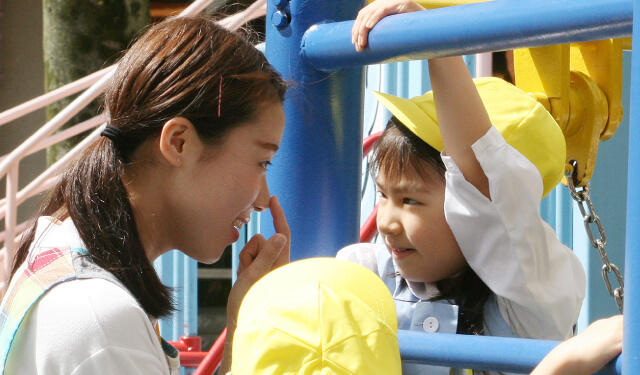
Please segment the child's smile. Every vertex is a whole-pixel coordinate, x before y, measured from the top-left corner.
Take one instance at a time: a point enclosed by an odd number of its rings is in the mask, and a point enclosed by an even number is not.
[[[453,235],[444,217],[444,192],[445,186],[443,178],[434,172],[432,176],[422,178],[416,173],[405,174],[400,181],[389,181],[381,174],[376,181],[380,198],[377,219],[377,226],[394,260],[401,275],[407,280],[421,282],[436,282],[454,274],[466,267],[466,262]]]

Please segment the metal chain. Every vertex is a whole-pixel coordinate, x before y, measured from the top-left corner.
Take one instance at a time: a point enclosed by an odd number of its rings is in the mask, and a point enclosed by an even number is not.
[[[592,245],[598,252],[603,264],[601,272],[604,282],[609,293],[614,299],[621,314],[623,310],[624,284],[622,273],[615,264],[610,262],[605,248],[606,244],[606,236],[604,227],[594,207],[590,197],[590,189],[589,185],[582,187],[577,186],[577,161],[571,161],[565,173],[567,184],[571,197],[575,200],[582,215],[586,232]],[[613,272],[616,277],[619,286],[614,289],[609,279],[609,274]],[[595,237],[591,227],[594,223],[598,231],[598,238]]]

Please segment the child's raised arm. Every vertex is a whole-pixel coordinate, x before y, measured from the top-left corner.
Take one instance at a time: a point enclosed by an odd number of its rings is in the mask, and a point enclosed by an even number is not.
[[[487,132],[491,126],[490,120],[463,59],[459,56],[429,60],[429,69],[439,125],[444,145],[444,152],[453,158],[465,178],[487,197],[489,197],[489,188],[487,179],[471,148],[473,144]]]
[[[467,181],[474,185],[481,192],[489,198],[488,181],[473,152],[471,146],[489,130],[491,123],[473,82],[470,74],[462,58],[458,56],[452,57],[432,59],[428,62],[440,128],[443,140],[445,153],[452,157]],[[406,0],[377,0],[364,7],[358,14],[352,30],[352,41],[355,45],[357,50],[362,50],[367,44],[369,31],[383,18],[389,15],[424,10],[422,6],[412,1]]]

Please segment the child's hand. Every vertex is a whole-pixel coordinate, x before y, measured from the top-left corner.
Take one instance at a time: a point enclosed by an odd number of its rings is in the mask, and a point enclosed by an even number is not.
[[[584,332],[562,343],[552,350],[534,370],[532,375],[552,375],[556,374],[573,375],[591,374],[600,369],[622,352],[623,316],[618,315],[613,317],[596,321],[589,326]]]
[[[357,16],[352,29],[352,44],[354,44],[357,51],[361,51],[367,44],[369,31],[384,17],[395,14],[424,10],[422,6],[411,0],[376,0],[360,10]]]

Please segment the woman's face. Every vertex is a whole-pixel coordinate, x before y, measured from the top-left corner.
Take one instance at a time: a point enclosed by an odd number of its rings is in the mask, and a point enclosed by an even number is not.
[[[258,110],[254,119],[229,131],[223,140],[213,145],[205,146],[204,156],[197,165],[182,172],[180,190],[172,208],[175,215],[171,215],[180,234],[175,243],[179,243],[181,250],[191,257],[201,262],[210,263],[217,261],[226,247],[237,240],[239,236],[237,227],[247,223],[252,210],[262,210],[268,208],[270,195],[266,179],[267,167],[279,148],[284,129],[285,118],[281,103],[264,103]]]

